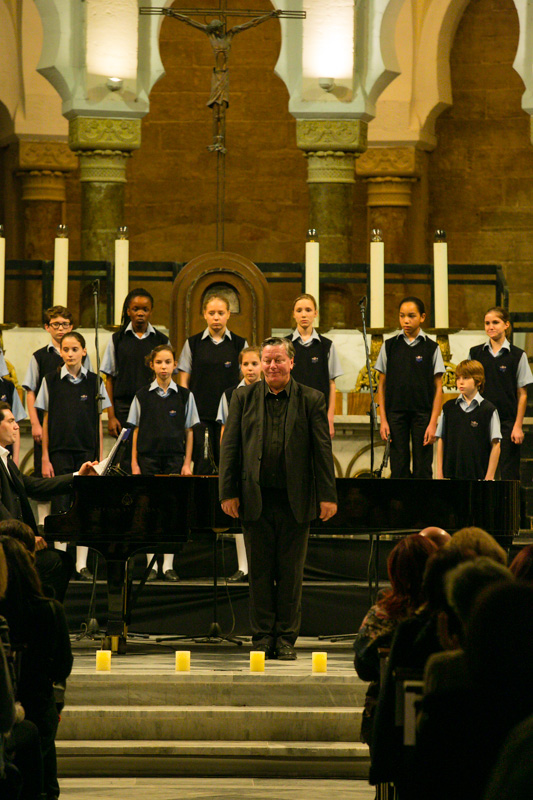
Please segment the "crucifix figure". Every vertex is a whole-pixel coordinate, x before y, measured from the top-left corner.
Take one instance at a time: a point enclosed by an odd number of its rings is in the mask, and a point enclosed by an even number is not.
[[[233,37],[239,33],[261,24],[272,18],[293,18],[302,19],[306,17],[306,12],[277,10],[258,15],[256,11],[238,10],[227,10],[225,0],[220,0],[220,7],[213,9],[187,9],[187,14],[172,8],[159,8],[143,7],[139,9],[140,14],[153,14],[169,16],[200,30],[207,35],[215,56],[215,65],[213,69],[211,84],[211,93],[207,104],[213,111],[213,142],[207,149],[217,153],[217,250],[224,250],[224,196],[226,140],[225,142],[226,110],[229,105],[229,72],[228,63]],[[226,30],[228,16],[251,17],[249,21]],[[212,19],[209,23],[202,23],[195,20],[193,16],[212,16],[217,13],[221,18]]]

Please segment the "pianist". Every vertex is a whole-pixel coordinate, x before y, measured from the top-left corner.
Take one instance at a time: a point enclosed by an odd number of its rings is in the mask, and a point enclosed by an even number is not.
[[[38,537],[38,531],[28,497],[40,500],[48,500],[51,496],[63,494],[71,489],[73,474],[65,475],[53,478],[39,478],[21,473],[14,463],[7,449],[9,445],[13,444],[18,434],[19,427],[8,403],[0,402],[0,520],[17,519],[29,525]],[[36,565],[42,581],[53,586],[58,600],[62,601],[68,583],[63,578],[53,579],[58,573],[65,574],[61,568],[59,551],[49,550],[42,546],[37,555]],[[77,473],[81,475],[95,474],[91,462],[85,462]]]

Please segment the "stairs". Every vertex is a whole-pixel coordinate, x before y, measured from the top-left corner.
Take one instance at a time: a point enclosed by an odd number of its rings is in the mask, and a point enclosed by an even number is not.
[[[148,656],[144,667],[127,665],[123,673],[76,672],[68,681],[67,702],[58,731],[57,747],[59,772],[62,777],[178,776],[331,777],[365,778],[369,770],[368,748],[359,741],[361,714],[366,685],[346,669],[336,674],[310,675],[311,652],[300,655],[297,665],[268,662],[265,674],[251,674],[242,666],[248,651],[240,651],[240,671],[216,671],[182,674],[169,670],[164,674],[151,674],[154,656]],[[143,659],[135,657],[136,666]]]

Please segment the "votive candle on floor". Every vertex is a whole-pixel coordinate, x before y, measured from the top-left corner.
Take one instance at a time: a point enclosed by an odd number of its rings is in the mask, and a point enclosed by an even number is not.
[[[327,673],[327,652],[312,652],[312,673]]]
[[[191,651],[176,651],[175,658],[175,666],[176,672],[190,672],[190,663]]]
[[[265,651],[250,651],[250,672],[265,672]]]
[[[96,653],[96,671],[111,671],[111,650],[98,650]]]

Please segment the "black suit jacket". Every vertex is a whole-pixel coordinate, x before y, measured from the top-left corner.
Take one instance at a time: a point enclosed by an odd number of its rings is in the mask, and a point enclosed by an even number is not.
[[[320,502],[333,502],[337,501],[332,448],[325,402],[323,393],[298,383],[291,378],[291,383],[285,427],[285,458],[288,496],[293,514],[299,523],[308,522],[317,517]],[[219,493],[221,502],[236,497],[240,499],[239,517],[245,522],[259,519],[262,509],[260,470],[263,447],[265,385],[262,380],[254,384],[236,389],[232,396],[227,421],[222,439],[219,475]]]
[[[0,520],[18,519],[28,524],[37,534],[36,522],[28,498],[29,497],[39,500],[48,500],[52,496],[68,493],[72,487],[73,474],[70,474],[53,478],[40,478],[23,474],[18,469],[15,464],[11,461],[11,475],[5,468],[3,462],[0,461]]]

